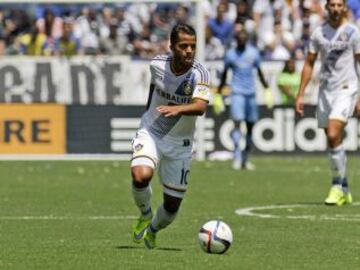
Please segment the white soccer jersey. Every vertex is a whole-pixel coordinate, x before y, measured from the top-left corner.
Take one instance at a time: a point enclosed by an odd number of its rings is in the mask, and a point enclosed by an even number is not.
[[[209,102],[210,98],[209,79],[209,73],[199,62],[195,61],[192,67],[185,74],[178,76],[171,71],[170,64],[172,59],[172,55],[161,55],[156,57],[152,60],[150,65],[151,77],[151,84],[154,85],[154,89],[149,97],[148,108],[142,118],[140,127],[145,128],[155,137],[181,143],[182,141],[187,140],[192,141],[195,127],[196,116],[178,115],[179,116],[165,117],[155,109],[161,105],[170,105],[187,104],[191,103],[194,98],[198,98]]]
[[[356,72],[354,54],[360,54],[360,37],[358,28],[350,23],[346,23],[337,28],[333,28],[327,23],[326,23],[316,28],[311,37],[309,48],[309,52],[314,53],[319,53],[321,59],[320,90],[333,91],[348,90],[353,92],[357,90],[357,85],[358,81]]]

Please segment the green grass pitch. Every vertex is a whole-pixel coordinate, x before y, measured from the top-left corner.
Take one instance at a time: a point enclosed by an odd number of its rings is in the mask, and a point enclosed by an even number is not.
[[[330,186],[330,175],[327,157],[322,155],[315,157],[268,156],[254,158],[257,171],[232,171],[230,162],[194,162],[190,173],[189,188],[179,215],[172,225],[158,234],[157,249],[150,251],[132,242],[130,229],[138,213],[131,200],[129,162],[118,161],[0,161],[0,269],[97,269],[179,269],[183,270],[216,269],[360,269],[360,204],[355,203],[360,199],[360,176],[359,157],[349,156],[349,180],[355,204],[351,206],[331,207],[322,204]],[[197,234],[201,224],[213,219],[221,219],[230,225],[234,235],[234,242],[225,255],[206,254],[199,247]],[[161,201],[161,189],[156,176],[152,183],[154,192],[153,205],[154,209]],[[264,206],[269,208],[250,211],[255,216],[240,216],[235,213],[236,209]]]

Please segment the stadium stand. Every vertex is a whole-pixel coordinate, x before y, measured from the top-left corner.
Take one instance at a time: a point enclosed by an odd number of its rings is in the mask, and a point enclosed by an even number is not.
[[[71,4],[46,4],[42,3],[26,4],[0,4],[0,55],[64,55],[69,56],[82,54],[89,55],[114,55],[119,54],[148,59],[159,53],[168,52],[168,31],[175,23],[186,21],[191,23],[194,19],[194,7],[190,4],[168,3],[155,3],[149,4],[143,3]],[[264,60],[285,60],[292,55],[298,60],[302,60],[306,52],[306,46],[309,39],[309,35],[316,26],[322,23],[326,15],[323,10],[324,0],[209,0],[203,5],[206,11],[207,29],[207,50],[214,50],[214,54],[206,54],[207,60],[222,59],[224,50],[234,45],[234,32],[244,28],[250,33],[252,42],[259,48]],[[350,0],[349,5],[349,18],[359,25],[360,9],[360,0]]]

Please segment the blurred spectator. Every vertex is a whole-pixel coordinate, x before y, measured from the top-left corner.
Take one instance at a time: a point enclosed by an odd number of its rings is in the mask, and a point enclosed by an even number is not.
[[[256,45],[256,32],[255,23],[253,19],[252,18],[250,8],[248,2],[245,0],[241,0],[238,2],[237,9],[237,16],[235,21],[234,32],[235,34],[243,29],[248,33],[249,37],[249,42],[253,44],[254,45]]]
[[[47,40],[47,36],[43,33],[40,33],[36,25],[36,21],[34,19],[34,22],[30,32],[25,34],[21,35],[19,39],[20,41],[20,50],[21,54],[35,56],[47,56],[51,54],[48,44]]]
[[[279,89],[281,92],[281,100],[283,105],[294,105],[297,92],[300,85],[301,77],[300,73],[296,71],[295,61],[293,58],[289,58],[291,59],[286,60],[282,71],[278,76],[277,81],[277,85]]]
[[[263,60],[280,60],[282,61],[290,58],[291,52],[295,47],[295,43],[291,33],[283,32],[281,22],[279,21],[275,21],[274,26],[274,31],[266,33],[263,38],[263,40],[265,47],[263,51]]]
[[[97,13],[93,5],[89,7],[85,6],[81,11],[81,15],[77,19],[74,28],[74,32],[75,36],[81,40],[81,43],[84,49],[84,53],[88,55],[96,55],[99,51],[99,23],[97,19]]]
[[[224,54],[224,47],[223,47],[221,42],[218,38],[214,37],[211,29],[208,25],[206,28],[205,37],[205,59],[208,60],[218,60],[223,58]]]
[[[47,40],[49,47],[53,47],[54,42],[57,38],[61,37],[62,33],[62,27],[63,29],[62,22],[62,18],[55,16],[55,13],[50,9],[46,8],[43,12],[43,16],[39,18],[36,22],[36,25],[39,31],[39,33],[45,34],[47,36]]]
[[[360,0],[347,0],[347,6],[348,4],[350,18],[359,26],[360,26]]]
[[[224,3],[220,3],[217,7],[217,13],[215,18],[213,18],[209,19],[208,24],[212,31],[213,35],[219,39],[226,48],[229,46],[232,40],[233,36],[233,28],[234,26],[232,22],[225,18],[226,6]]]
[[[273,33],[274,17],[274,11],[275,7],[282,8],[283,4],[284,4],[282,0],[255,0],[253,8],[253,17],[257,31],[258,37],[258,45],[260,49],[264,49],[265,43],[264,39],[267,33]]]
[[[71,18],[66,18],[63,23],[63,27],[62,36],[56,39],[54,45],[54,54],[60,56],[67,56],[67,57],[84,54],[81,46],[81,42],[79,38],[76,38],[73,32],[74,20]]]
[[[192,23],[191,20],[189,7],[183,4],[181,4],[176,8],[175,15],[175,19],[176,23]]]
[[[47,51],[54,51],[54,41],[60,37],[63,30],[62,26],[64,18],[71,18],[75,21],[74,28],[74,36],[79,39],[83,49],[78,52],[89,55],[106,54],[126,54],[142,58],[151,58],[156,54],[167,53],[169,44],[168,30],[176,23],[183,22],[195,25],[196,19],[195,5],[183,2],[175,3],[142,3],[130,1],[121,3],[95,3],[44,4],[40,3],[30,4],[0,4],[0,55],[20,54],[20,39],[25,34],[29,34],[32,28],[31,21],[36,18],[39,31],[47,36]],[[213,36],[221,41],[222,50],[236,45],[235,34],[244,29],[249,33],[249,41],[258,48],[265,60],[286,60],[291,53],[298,59],[303,59],[306,52],[310,34],[316,26],[322,23],[325,15],[324,8],[325,0],[204,0],[202,7],[206,17],[206,26],[210,27]],[[348,0],[349,12],[349,19],[360,23],[360,0]],[[218,58],[221,50],[214,38],[207,38],[208,52],[213,45],[214,53],[206,53],[208,59]]]

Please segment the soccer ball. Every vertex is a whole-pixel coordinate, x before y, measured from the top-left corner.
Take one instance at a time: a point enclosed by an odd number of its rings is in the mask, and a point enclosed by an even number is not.
[[[231,230],[229,226],[225,222],[218,220],[212,220],[204,224],[201,228],[198,235],[200,245],[203,250],[208,253],[222,254],[226,252],[229,248],[231,244],[233,239],[233,235]]]

